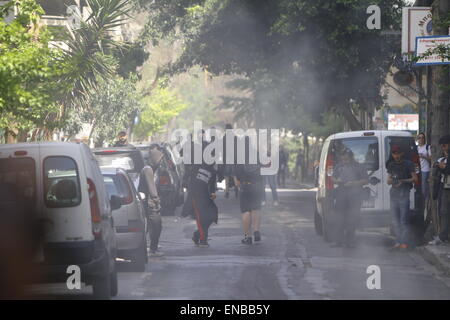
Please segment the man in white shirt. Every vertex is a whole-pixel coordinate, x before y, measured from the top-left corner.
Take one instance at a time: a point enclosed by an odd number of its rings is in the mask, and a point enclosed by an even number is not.
[[[429,196],[429,181],[431,166],[431,150],[430,145],[426,143],[426,137],[424,133],[420,133],[417,138],[418,144],[418,153],[420,158],[421,172],[422,184],[421,184],[424,203],[426,203]]]

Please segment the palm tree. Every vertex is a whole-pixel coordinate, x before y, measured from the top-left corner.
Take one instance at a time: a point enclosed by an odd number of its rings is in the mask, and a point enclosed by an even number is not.
[[[63,59],[66,61],[69,69],[64,80],[72,84],[73,88],[65,98],[64,105],[71,106],[74,101],[82,104],[85,99],[86,95],[94,93],[97,88],[97,79],[112,76],[116,71],[116,67],[114,62],[110,55],[116,50],[120,50],[124,48],[125,44],[114,39],[113,35],[114,29],[125,23],[131,9],[130,0],[86,0],[91,12],[85,22],[80,18],[80,27],[73,31],[73,35],[67,42],[68,49],[64,51]]]
[[[35,129],[32,134],[32,139],[42,139],[47,140],[51,139],[54,128],[64,126],[70,109],[76,112],[89,107],[88,103],[90,95],[95,95],[98,90],[98,79],[112,77],[116,72],[115,62],[111,55],[114,51],[124,49],[126,44],[114,39],[113,33],[117,27],[125,23],[131,9],[130,0],[85,0],[90,12],[88,16],[84,21],[81,16],[77,17],[79,24],[78,28],[66,32],[64,42],[66,46],[63,50],[59,62],[66,70],[60,82],[65,84],[69,88],[60,99],[60,109],[59,114],[51,114],[47,115],[53,120],[53,128],[43,127]],[[76,122],[72,128],[80,128],[80,124]]]

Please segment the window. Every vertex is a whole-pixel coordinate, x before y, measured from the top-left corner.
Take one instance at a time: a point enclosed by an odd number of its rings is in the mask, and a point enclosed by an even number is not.
[[[125,177],[121,175],[104,175],[103,177],[107,193],[110,199],[113,195],[120,197],[121,198],[131,198],[132,196],[131,191]]]
[[[75,161],[68,157],[59,156],[57,157],[49,157],[44,160],[44,196],[46,205],[51,208],[70,207],[78,206],[81,202],[81,194],[78,171]]]
[[[415,138],[411,137],[390,136],[385,138],[385,164],[387,165],[388,161],[392,160],[391,152],[390,152],[392,145],[399,145],[404,153],[404,159],[406,159],[414,162],[416,156],[417,158],[417,147],[415,143],[414,139]]]
[[[340,154],[344,149],[349,149],[353,152],[355,160],[366,167],[367,171],[375,171],[379,169],[379,147],[378,138],[374,137],[362,137],[360,138],[356,138],[338,139],[333,141],[332,146],[332,152],[336,154]]]
[[[28,205],[33,206],[35,202],[36,192],[36,180],[35,163],[32,158],[9,158],[7,159],[0,159],[0,202],[22,202]]]
[[[100,167],[105,167],[120,168],[129,171],[134,171],[135,169],[134,162],[132,158],[131,158],[129,154],[114,154],[110,155],[96,155],[96,157],[98,161]]]

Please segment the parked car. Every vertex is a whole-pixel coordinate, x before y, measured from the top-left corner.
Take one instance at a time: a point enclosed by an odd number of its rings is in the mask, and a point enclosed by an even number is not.
[[[144,271],[148,261],[147,250],[147,225],[145,209],[139,194],[138,193],[130,178],[124,170],[119,168],[101,168],[107,192],[110,197],[115,196],[119,198],[121,202],[121,207],[113,211],[114,225],[117,237],[118,257],[131,260],[138,271]]]
[[[170,145],[166,143],[152,143],[148,148],[158,148],[164,155],[160,164],[155,173],[156,186],[158,191],[158,194],[161,200],[161,215],[174,215],[176,208],[180,206],[184,203],[184,189],[182,183],[182,174],[180,171],[180,167],[177,165],[173,154]]]
[[[71,265],[79,265],[81,272],[81,281],[92,287],[95,298],[107,299],[118,293],[117,274],[115,262],[117,251],[115,233],[113,227],[112,210],[120,208],[120,200],[114,196],[110,199],[107,194],[101,173],[97,161],[88,147],[81,143],[61,143],[43,142],[35,143],[9,144],[0,146],[0,184],[7,187],[15,193],[14,197],[21,199],[29,208],[33,208],[39,220],[46,227],[35,262],[31,270],[36,271],[38,282],[66,282],[68,277],[67,268]]]
[[[333,192],[336,186],[333,180],[333,171],[338,161],[337,155],[342,148],[349,148],[354,154],[355,160],[366,167],[369,177],[369,185],[365,186],[368,197],[362,203],[360,228],[369,227],[389,227],[391,222],[390,211],[390,187],[387,183],[387,170],[386,163],[391,160],[390,147],[395,144],[400,146],[405,153],[404,157],[416,164],[416,171],[419,176],[419,183],[412,189],[410,197],[411,203],[410,207],[418,221],[423,220],[422,199],[420,184],[420,162],[414,138],[409,132],[397,131],[354,131],[334,134],[327,138],[323,146],[320,161],[318,179],[318,190],[316,196],[315,217],[314,215],[316,233],[322,235],[326,241],[330,241],[333,228],[334,201]]]
[[[141,152],[137,148],[131,147],[113,147],[109,148],[100,148],[92,149],[99,163],[100,167],[121,168],[125,170],[132,180],[135,187],[138,188],[140,174],[144,166],[145,166],[144,159]]]

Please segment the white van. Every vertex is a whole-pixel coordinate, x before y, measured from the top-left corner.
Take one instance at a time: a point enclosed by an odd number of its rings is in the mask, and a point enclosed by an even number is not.
[[[362,203],[360,228],[369,227],[386,227],[391,225],[390,208],[390,187],[387,183],[387,171],[386,164],[391,156],[390,149],[392,144],[400,145],[404,153],[404,157],[414,163],[419,177],[419,184],[414,186],[410,193],[411,210],[415,211],[415,216],[422,214],[420,179],[420,163],[414,138],[411,133],[403,131],[353,131],[334,134],[327,138],[323,146],[321,155],[317,185],[315,216],[315,228],[317,233],[323,236],[326,241],[330,241],[333,228],[333,210],[334,204],[333,191],[336,186],[333,181],[333,172],[338,160],[337,156],[342,148],[349,148],[354,154],[355,160],[366,167],[369,177],[370,184],[365,186],[368,197]]]
[[[111,209],[120,207],[120,199],[115,197],[110,201],[107,195],[100,170],[96,160],[88,147],[81,143],[63,143],[43,142],[37,143],[5,144],[0,146],[0,183],[14,187],[18,196],[26,202],[44,226],[43,240],[33,269],[37,270],[39,282],[66,282],[68,277],[67,268],[71,265],[79,266],[81,271],[81,281],[93,287],[94,295],[98,298],[109,298],[117,294],[117,275],[115,266],[116,250],[116,242]]]

